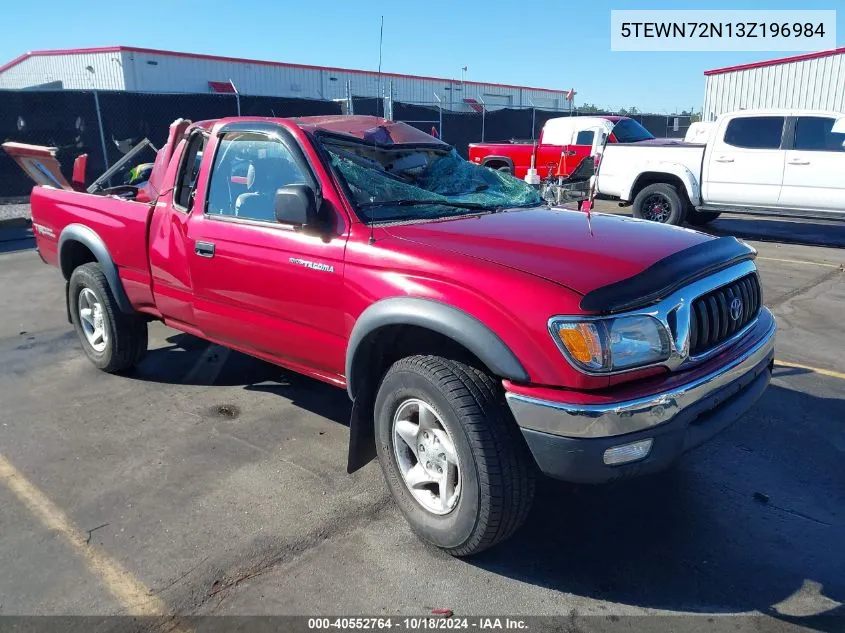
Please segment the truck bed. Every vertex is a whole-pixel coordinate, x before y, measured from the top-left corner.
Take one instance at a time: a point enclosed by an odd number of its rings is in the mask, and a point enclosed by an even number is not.
[[[134,306],[152,303],[150,270],[147,252],[148,227],[153,208],[151,204],[136,202],[114,196],[98,195],[43,186],[37,186],[32,189],[31,207],[34,232],[39,236],[38,245],[40,254],[47,263],[61,267],[70,263],[58,261],[58,245],[63,231],[72,225],[77,225],[80,230],[93,230],[108,247],[108,251],[117,268],[128,298]]]
[[[597,190],[600,194],[620,198],[627,201],[628,190],[627,186],[633,181],[632,171],[640,172],[649,165],[657,166],[662,163],[677,163],[687,170],[700,182],[706,145],[682,142],[669,139],[654,139],[656,140],[629,144],[608,144],[604,149],[597,179]]]

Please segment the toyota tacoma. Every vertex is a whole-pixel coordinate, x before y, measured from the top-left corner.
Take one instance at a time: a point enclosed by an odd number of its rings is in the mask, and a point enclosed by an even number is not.
[[[130,184],[88,192],[66,184],[50,148],[16,149],[16,158],[39,183],[30,200],[39,255],[65,276],[67,313],[91,362],[105,372],[126,372],[144,357],[150,320],[227,346],[347,390],[352,402],[348,462],[350,473],[377,457],[395,502],[420,537],[457,556],[474,554],[509,537],[528,516],[539,472],[569,482],[599,483],[659,471],[745,414],[770,383],[776,322],[763,304],[753,249],[738,240],[634,219],[548,206],[535,188],[509,175],[465,161],[447,144],[403,123],[359,115],[285,119],[243,118],[173,123],[138,197]]]

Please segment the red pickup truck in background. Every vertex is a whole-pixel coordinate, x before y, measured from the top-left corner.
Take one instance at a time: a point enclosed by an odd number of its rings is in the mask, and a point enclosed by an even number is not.
[[[597,154],[605,143],[631,143],[651,140],[655,137],[640,124],[632,119],[621,116],[596,116],[592,117],[562,117],[550,119],[546,122],[536,143],[475,143],[469,145],[469,160],[474,163],[510,173],[520,179],[524,178],[532,164],[532,156],[536,150],[535,167],[541,179],[569,176],[583,159]]]
[[[65,184],[50,148],[12,148],[19,163],[41,184],[32,191],[31,204],[38,254],[65,277],[67,312],[87,357],[104,372],[124,372],[142,360],[148,346],[148,323],[154,320],[346,389],[352,401],[348,467],[351,472],[377,457],[392,495],[417,535],[454,555],[472,555],[510,536],[526,518],[532,503],[537,471],[566,481],[598,483],[666,469],[680,454],[713,436],[745,413],[770,382],[776,321],[762,303],[753,249],[737,240],[628,218],[547,207],[535,186],[462,159],[450,146],[405,124],[369,117],[328,116],[293,119],[233,118],[195,123],[175,121],[142,189],[127,185],[90,192]]]

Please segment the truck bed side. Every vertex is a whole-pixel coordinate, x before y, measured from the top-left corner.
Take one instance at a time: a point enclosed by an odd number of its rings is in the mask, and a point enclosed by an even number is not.
[[[33,227],[39,252],[46,262],[60,268],[67,279],[72,271],[73,259],[85,257],[87,261],[100,260],[101,254],[80,235],[100,241],[116,270],[130,304],[134,306],[152,303],[147,237],[153,205],[112,197],[38,186],[32,190],[31,203]],[[74,242],[72,247],[68,248],[68,242]]]
[[[516,177],[520,178],[524,177],[530,165],[534,146],[530,143],[475,143],[469,145],[469,160],[474,163],[484,165],[489,164],[496,168],[500,162],[502,166],[508,166]]]
[[[630,144],[607,144],[603,152],[597,180],[597,189],[600,194],[619,198],[624,201],[631,201],[645,181],[657,174],[662,174],[672,179],[679,179],[691,200],[700,195],[700,187],[705,149],[705,145],[681,143],[664,144],[650,143],[634,143]]]

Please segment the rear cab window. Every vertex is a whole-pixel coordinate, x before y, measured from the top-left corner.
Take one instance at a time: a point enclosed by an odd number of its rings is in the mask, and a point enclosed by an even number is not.
[[[780,149],[785,118],[781,116],[748,116],[735,118],[728,123],[724,136],[724,143],[738,148],[755,149]]]
[[[836,119],[831,117],[803,116],[797,118],[795,131],[794,150],[807,151],[845,152],[845,133],[833,133],[832,129]]]
[[[595,131],[591,130],[585,130],[578,132],[574,145],[585,146],[592,146],[595,136]]]
[[[196,131],[189,138],[180,165],[173,196],[173,205],[184,212],[190,210],[194,200],[195,190],[203,153],[207,140],[207,136],[204,132]]]

